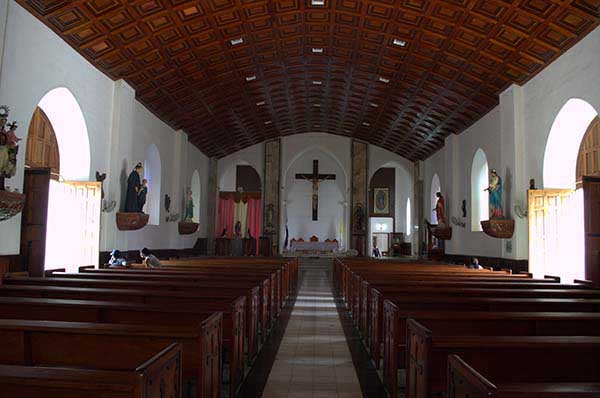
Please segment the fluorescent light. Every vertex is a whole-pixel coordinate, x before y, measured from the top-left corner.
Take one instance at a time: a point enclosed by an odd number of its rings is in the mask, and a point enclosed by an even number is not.
[[[247,82],[249,82],[255,80],[256,80],[257,76],[256,78],[256,75],[251,75],[253,76],[249,76],[245,78]]]
[[[322,48],[312,48],[312,52],[315,53],[323,53],[324,51],[324,49]]]
[[[230,40],[231,44],[231,45],[235,45],[242,44],[244,40],[243,39],[242,37],[239,38]]]
[[[314,85],[322,85],[322,81],[317,80],[313,80],[312,83]]]
[[[312,105],[315,107],[321,107],[321,104],[315,103]]]
[[[265,125],[269,125],[272,124],[272,121],[268,120],[270,121],[265,121],[264,123]]]
[[[261,106],[265,105],[266,102],[264,101],[260,101],[256,103],[257,106]]]
[[[368,126],[366,127],[370,126],[370,123],[366,122],[365,122],[362,123],[363,126]]]
[[[379,78],[380,83],[381,82],[386,83],[386,84],[390,82],[390,80],[381,76]]]
[[[403,40],[395,38],[394,40],[393,38],[393,44],[397,46],[404,47],[407,45],[407,42]]]
[[[311,5],[314,6],[324,6],[325,4],[325,0],[311,0]]]
[[[373,102],[370,102],[369,104],[370,106],[375,108],[379,107],[379,105]]]

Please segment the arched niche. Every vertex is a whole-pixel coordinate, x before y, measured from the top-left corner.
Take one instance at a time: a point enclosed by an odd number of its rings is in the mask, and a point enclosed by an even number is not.
[[[190,189],[192,193],[192,197],[194,206],[193,211],[193,221],[199,224],[200,216],[201,187],[200,176],[198,170],[194,170],[191,180],[190,185]]]
[[[144,177],[142,177],[148,181],[148,191],[146,204],[143,210],[145,213],[149,214],[149,220],[148,224],[153,225],[160,225],[161,195],[161,186],[162,168],[160,154],[156,145],[151,144],[146,148],[144,160]]]
[[[557,115],[551,128],[545,150],[543,168],[543,184],[545,189],[574,189],[576,184],[578,155],[583,138],[589,126],[598,113],[588,102],[577,98],[572,98],[566,102]]]
[[[91,162],[89,136],[85,120],[80,106],[70,90],[64,87],[59,87],[48,92],[40,101],[38,106],[43,112],[52,126],[56,136],[56,140],[58,144],[60,160],[60,175],[64,180],[81,181],[89,181]]]
[[[285,177],[284,212],[283,210],[282,236],[285,236],[285,227],[287,223],[289,234],[289,239],[297,239],[302,238],[306,240],[313,235],[317,236],[321,241],[328,239],[337,239],[341,244],[345,243],[348,230],[346,208],[346,186],[345,173],[338,159],[327,151],[317,147],[311,147],[296,156],[286,169]],[[319,185],[318,221],[312,221],[312,185],[309,181],[296,179],[296,174],[302,174],[313,173],[313,160],[319,160],[319,174],[336,174],[336,180],[322,181]]]
[[[440,179],[437,173],[435,173],[432,178],[430,192],[430,204],[431,223],[437,226],[438,222],[437,215],[435,211],[431,210],[435,208],[437,203],[437,198],[436,193],[441,191],[441,184]]]
[[[483,231],[480,222],[489,219],[489,193],[485,190],[489,185],[489,168],[486,154],[480,147],[475,153],[472,163],[471,172],[471,231]]]

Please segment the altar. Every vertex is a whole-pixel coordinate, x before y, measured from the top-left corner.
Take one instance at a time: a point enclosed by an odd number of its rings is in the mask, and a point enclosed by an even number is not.
[[[290,252],[294,253],[295,252],[333,253],[337,252],[339,249],[339,245],[337,241],[312,241],[306,242],[302,241],[298,241],[292,240],[290,247]]]

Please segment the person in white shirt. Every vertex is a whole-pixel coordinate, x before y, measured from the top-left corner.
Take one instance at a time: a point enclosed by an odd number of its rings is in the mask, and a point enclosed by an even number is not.
[[[142,258],[142,262],[145,266],[150,268],[159,267],[161,266],[160,260],[154,255],[146,248],[144,248],[140,250],[140,257]]]

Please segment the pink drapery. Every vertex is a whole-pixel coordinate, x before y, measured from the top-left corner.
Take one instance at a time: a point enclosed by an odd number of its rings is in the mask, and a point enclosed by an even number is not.
[[[221,237],[222,232],[224,228],[227,228],[227,237],[230,238],[233,236],[234,202],[233,196],[229,198],[220,198],[219,204],[218,219],[216,234],[217,237]]]
[[[260,199],[250,198],[248,199],[247,220],[247,224],[250,231],[252,237],[256,239],[256,249],[255,253],[258,254],[258,245],[261,232],[262,207]]]

